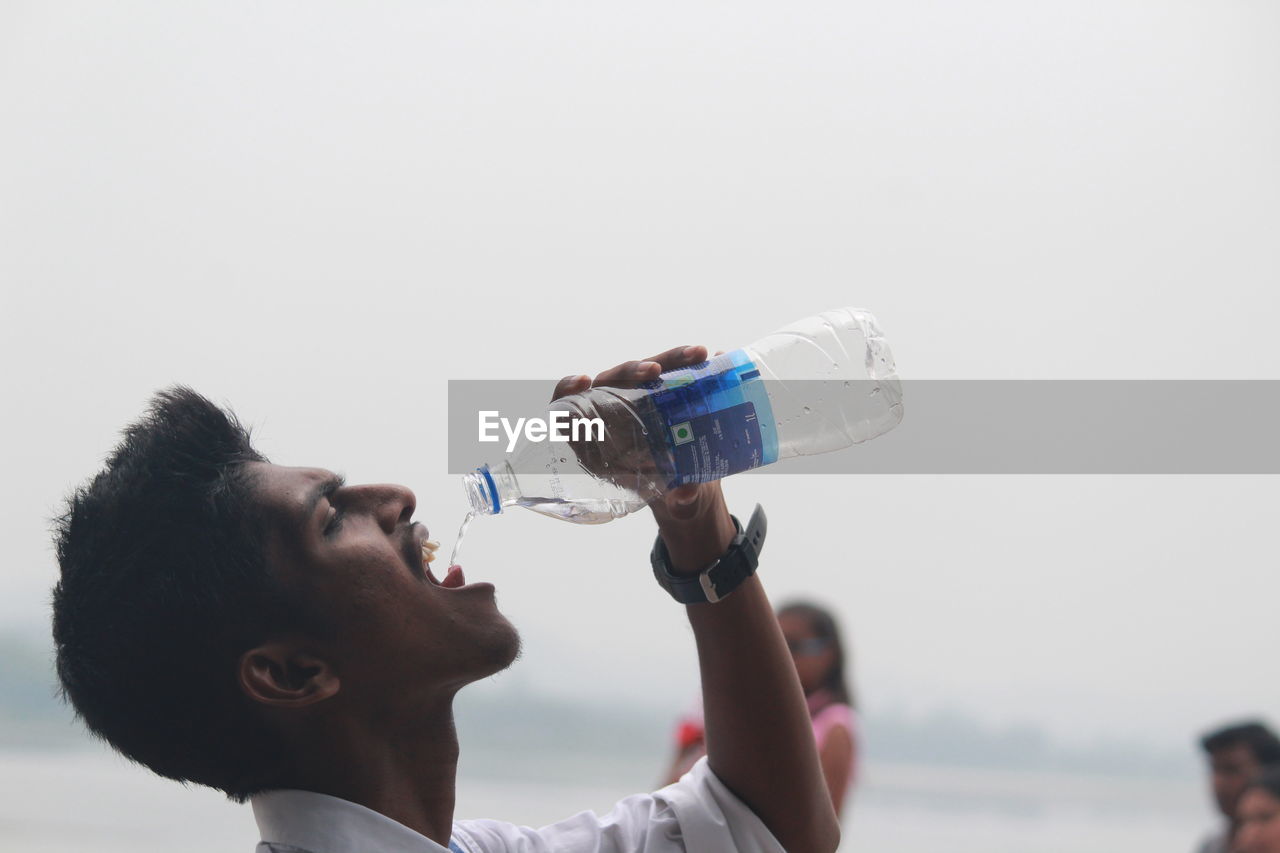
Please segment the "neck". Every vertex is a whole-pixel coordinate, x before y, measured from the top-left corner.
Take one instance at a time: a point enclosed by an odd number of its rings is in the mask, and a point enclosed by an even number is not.
[[[289,786],[339,797],[374,810],[446,847],[450,840],[455,801],[456,769],[459,751],[452,713],[452,697],[448,697],[432,712],[417,714],[412,722],[398,727],[381,721],[379,727],[348,719],[329,724],[302,743],[295,753],[303,757]],[[315,744],[325,744],[325,749],[315,750]]]

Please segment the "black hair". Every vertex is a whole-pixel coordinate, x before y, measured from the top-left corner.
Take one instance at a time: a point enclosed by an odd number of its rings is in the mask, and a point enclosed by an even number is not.
[[[284,612],[282,592],[268,570],[263,534],[254,520],[255,499],[245,463],[265,461],[236,417],[188,388],[179,386],[156,393],[145,416],[127,428],[101,473],[72,493],[53,530],[61,575],[53,591],[53,634],[61,691],[88,729],[126,756],[165,777],[212,786],[238,802],[267,787],[287,763],[283,746],[239,688],[236,663],[241,653],[261,641]]]
[[[1245,721],[1217,729],[1206,734],[1200,740],[1201,746],[1206,753],[1211,754],[1217,751],[1239,745],[1247,746],[1261,766],[1280,764],[1280,739],[1264,724],[1258,721]]]
[[[1262,789],[1276,799],[1280,801],[1280,766],[1271,766],[1263,769],[1246,784],[1244,790],[1257,789]]]
[[[822,680],[821,687],[831,693],[835,700],[856,708],[855,696],[846,678],[847,659],[838,624],[829,610],[812,602],[804,601],[795,601],[782,606],[776,614],[780,617],[786,615],[798,615],[807,620],[811,629],[816,637],[827,642],[835,650],[832,665]]]

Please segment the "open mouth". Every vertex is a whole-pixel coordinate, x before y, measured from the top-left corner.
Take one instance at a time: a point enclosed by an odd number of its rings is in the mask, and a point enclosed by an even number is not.
[[[437,579],[431,570],[430,565],[436,558],[439,543],[432,540],[423,539],[420,544],[423,570],[428,581],[434,585],[449,589],[456,589],[466,584],[465,577],[460,566],[453,565],[449,567],[443,580]]]

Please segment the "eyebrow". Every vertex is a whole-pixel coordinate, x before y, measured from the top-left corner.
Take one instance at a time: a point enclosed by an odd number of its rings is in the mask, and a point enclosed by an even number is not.
[[[312,490],[307,499],[302,517],[303,525],[307,524],[314,515],[320,501],[329,497],[338,489],[345,485],[345,477],[340,474],[336,474],[328,477],[322,481]]]

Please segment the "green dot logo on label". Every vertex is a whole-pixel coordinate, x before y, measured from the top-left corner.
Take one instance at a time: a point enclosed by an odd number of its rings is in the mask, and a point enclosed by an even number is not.
[[[680,445],[687,443],[693,440],[693,433],[689,422],[684,422],[673,426],[672,425],[671,430],[675,444]]]

